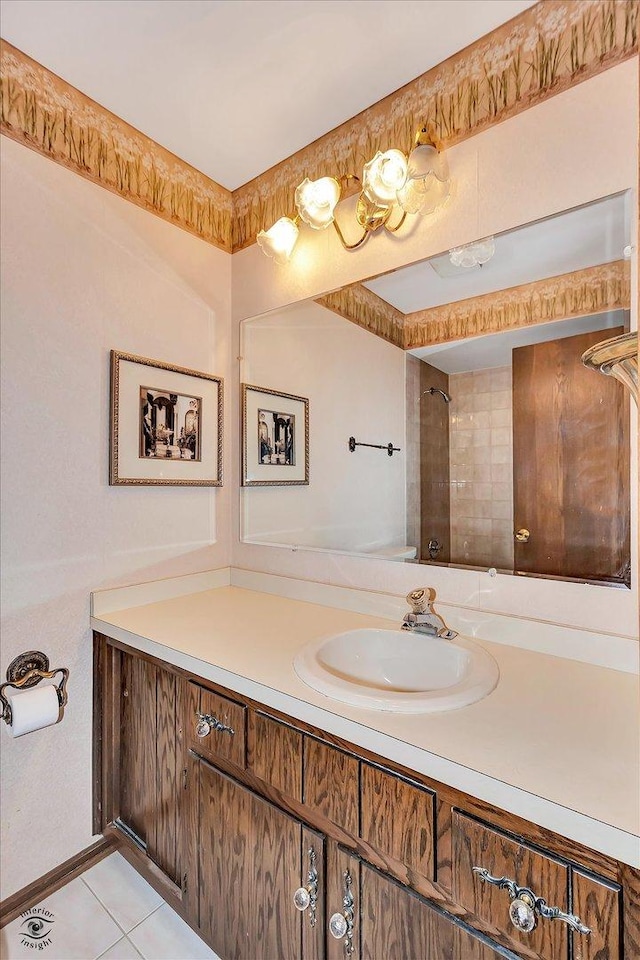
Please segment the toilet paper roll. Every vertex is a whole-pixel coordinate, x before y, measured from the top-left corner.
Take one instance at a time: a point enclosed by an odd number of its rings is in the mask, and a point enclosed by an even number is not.
[[[50,684],[37,686],[28,690],[11,692],[7,691],[7,697],[10,701],[12,714],[12,722],[8,729],[12,737],[16,738],[53,724],[57,723],[60,718],[60,706],[56,686]]]

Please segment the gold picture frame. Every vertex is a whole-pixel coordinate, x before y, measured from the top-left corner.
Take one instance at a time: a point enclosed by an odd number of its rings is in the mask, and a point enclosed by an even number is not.
[[[224,379],[218,376],[111,349],[111,375],[109,485],[152,485],[223,486],[223,443]]]
[[[284,392],[243,383],[241,387],[242,400],[241,407],[242,462],[241,467],[241,486],[288,486],[309,484],[309,399]]]

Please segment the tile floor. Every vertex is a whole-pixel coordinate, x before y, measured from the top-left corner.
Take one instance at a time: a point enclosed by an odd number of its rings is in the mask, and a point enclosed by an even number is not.
[[[218,960],[215,954],[184,922],[118,852],[107,857],[43,901],[28,915],[22,915],[0,931],[0,960],[24,960],[28,957],[39,956],[46,960],[169,960]],[[38,912],[45,925],[40,927]]]

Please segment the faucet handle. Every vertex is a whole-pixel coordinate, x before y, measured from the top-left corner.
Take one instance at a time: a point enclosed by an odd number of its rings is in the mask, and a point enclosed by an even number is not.
[[[411,607],[414,614],[421,614],[425,613],[436,598],[436,593],[435,589],[431,587],[419,588],[410,592],[406,597],[407,602]]]

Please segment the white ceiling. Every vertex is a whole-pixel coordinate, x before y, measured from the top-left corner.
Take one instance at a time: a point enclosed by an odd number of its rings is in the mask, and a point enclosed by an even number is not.
[[[369,289],[405,314],[461,300],[620,259],[626,245],[630,243],[629,217],[627,211],[628,200],[622,193],[510,231],[496,237],[494,258],[484,265],[467,270],[461,268],[456,275],[442,278],[430,265],[430,261],[426,260],[365,283]]]
[[[0,27],[3,38],[227,188],[233,190],[532,5],[534,0],[281,0],[1,0]]]
[[[496,238],[496,252],[493,259],[481,268],[477,267],[450,277],[441,277],[426,260],[366,283],[365,285],[406,313],[448,303],[620,259],[629,240],[629,196],[618,194],[505,233]],[[511,365],[511,351],[517,347],[625,324],[624,311],[612,311],[596,315],[565,320],[448,343],[412,349],[410,353],[449,374]]]
[[[625,313],[621,309],[584,317],[567,319],[470,339],[411,350],[410,353],[447,374],[452,374],[511,366],[512,360],[512,350],[518,347],[569,337],[593,331],[625,325]]]

